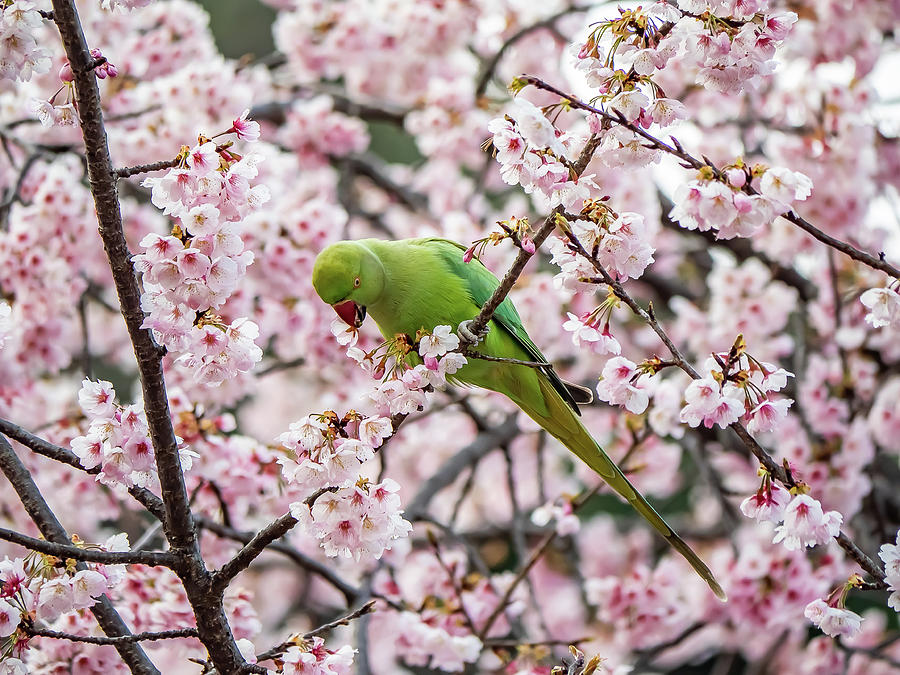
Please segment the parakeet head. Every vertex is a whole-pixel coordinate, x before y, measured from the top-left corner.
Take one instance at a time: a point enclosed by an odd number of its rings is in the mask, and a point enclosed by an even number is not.
[[[360,327],[366,315],[366,306],[375,303],[380,297],[384,287],[384,270],[378,258],[367,248],[358,242],[342,241],[329,246],[318,255],[314,264],[312,280],[314,288],[321,299],[332,306],[340,318],[350,326]]]

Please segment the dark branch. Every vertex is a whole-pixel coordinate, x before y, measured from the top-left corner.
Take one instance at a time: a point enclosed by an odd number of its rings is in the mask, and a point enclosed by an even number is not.
[[[77,106],[84,145],[89,180],[101,236],[116,289],[122,314],[135,352],[149,433],[154,450],[165,514],[163,524],[167,541],[180,562],[176,568],[196,618],[199,634],[214,666],[222,673],[234,672],[245,663],[236,644],[224,611],[222,595],[210,592],[211,577],[201,556],[170,413],[162,366],[162,351],[155,342],[149,329],[142,328],[144,317],[140,301],[140,291],[125,237],[113,166],[110,157],[97,80],[92,71],[94,61],[84,35],[74,0],[53,0],[54,18],[60,33],[73,74]]]
[[[97,475],[100,471],[99,466],[88,469],[82,465],[79,458],[72,451],[49,442],[35,435],[21,427],[0,417],[0,432],[23,445],[38,454],[71,466],[92,475]],[[164,520],[164,506],[162,500],[147,489],[135,486],[128,488],[129,493],[160,521]]]
[[[179,162],[178,158],[163,160],[152,163],[116,169],[113,171],[115,178],[127,178],[139,174],[153,172],[177,166]]]
[[[268,544],[267,550],[276,552],[288,558],[297,565],[311,573],[317,575],[342,593],[348,604],[352,604],[359,595],[361,591],[338,576],[331,567],[303,554],[290,545],[278,542]],[[199,527],[208,530],[217,536],[247,544],[257,535],[252,532],[243,532],[220,524],[208,518],[201,516],[197,519]]]
[[[199,636],[196,628],[190,628],[176,629],[157,632],[145,632],[124,636],[112,637],[86,636],[50,630],[36,628],[30,625],[23,625],[24,632],[30,636],[65,640],[96,645],[110,645],[114,646],[126,644],[132,644],[143,641],[153,641],[180,638],[195,638]]]
[[[100,467],[95,467],[89,469],[84,467],[77,455],[70,450],[54,444],[39,437],[19,426],[0,417],[0,433],[20,443],[36,453],[54,460],[68,465],[90,474],[96,474],[100,472]]]
[[[6,528],[0,528],[0,540],[4,540],[38,552],[64,559],[70,558],[81,561],[113,565],[118,564],[141,564],[151,566],[171,566],[175,559],[171,554],[164,552],[155,552],[131,551],[115,552],[79,547],[72,544],[62,544],[28,536]]]
[[[213,576],[213,589],[223,590],[234,577],[249,566],[268,546],[283,536],[299,522],[289,512],[265,527],[249,540],[241,550],[217,572]]]

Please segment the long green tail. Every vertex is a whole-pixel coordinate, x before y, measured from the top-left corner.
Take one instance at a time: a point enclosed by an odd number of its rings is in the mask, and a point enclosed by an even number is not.
[[[540,377],[540,387],[549,414],[535,410],[533,406],[521,401],[515,401],[527,414],[589,466],[612,488],[632,505],[636,511],[656,529],[676,551],[684,557],[720,600],[725,601],[727,596],[708,567],[653,508],[643,495],[638,492],[619,468],[608,456],[585,428],[570,408],[545,378]]]

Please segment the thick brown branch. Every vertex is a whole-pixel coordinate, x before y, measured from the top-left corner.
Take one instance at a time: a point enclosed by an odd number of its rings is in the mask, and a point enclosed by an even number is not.
[[[72,0],[53,0],[54,14],[73,73],[79,116],[85,148],[91,192],[94,199],[100,233],[110,265],[123,316],[135,351],[143,392],[148,425],[153,444],[166,506],[166,532],[173,548],[190,550],[195,546],[192,522],[178,454],[174,431],[170,419],[161,363],[161,354],[148,329],[141,328],[144,318],[140,303],[140,292],[124,235],[122,219],[101,109],[99,91],[92,69],[93,60],[82,30],[79,17]]]
[[[141,327],[144,317],[140,302],[140,291],[125,238],[116,185],[116,175],[111,163],[96,77],[91,70],[94,64],[73,0],[53,0],[54,19],[59,30],[72,71],[90,185],[98,220],[100,234],[109,262],[121,309],[136,357],[149,433],[153,445],[165,511],[164,530],[170,546],[181,562],[176,568],[196,618],[200,637],[216,669],[223,673],[235,672],[245,662],[238,649],[224,612],[222,594],[211,593],[211,576],[206,568],[200,552],[169,409],[162,367],[162,351],[155,342],[150,331]]]

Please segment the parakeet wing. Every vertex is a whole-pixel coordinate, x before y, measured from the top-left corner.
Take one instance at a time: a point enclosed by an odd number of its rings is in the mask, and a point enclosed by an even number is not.
[[[500,282],[479,260],[475,259],[468,263],[463,261],[462,256],[466,249],[460,243],[438,238],[431,238],[424,241],[434,245],[451,271],[464,280],[473,299],[478,306],[482,306],[488,301]],[[511,335],[530,356],[532,360],[544,363],[548,362],[544,356],[528,335],[523,325],[521,318],[511,300],[507,296],[498,307],[492,319]],[[591,390],[562,381],[551,365],[541,368],[553,387],[578,415],[581,415],[576,403],[589,403],[592,399]]]

